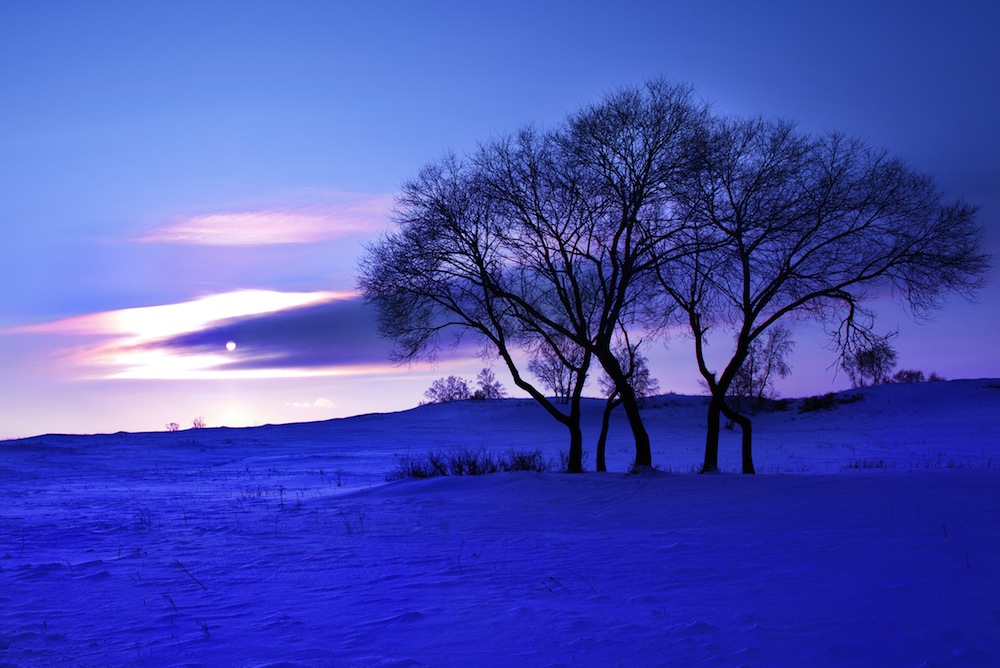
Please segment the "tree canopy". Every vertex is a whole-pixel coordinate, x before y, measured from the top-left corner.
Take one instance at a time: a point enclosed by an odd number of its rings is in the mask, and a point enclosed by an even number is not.
[[[570,430],[569,470],[582,468],[581,398],[592,365],[601,368],[635,435],[635,467],[652,466],[650,443],[639,409],[634,357],[621,355],[621,341],[652,341],[674,324],[685,323],[694,344],[695,362],[710,392],[703,472],[718,470],[719,420],[723,413],[743,431],[743,471],[753,473],[751,423],[726,398],[775,335],[799,318],[823,321],[846,360],[876,342],[870,299],[890,292],[922,316],[937,307],[947,292],[971,294],[980,284],[989,259],[982,251],[975,206],[947,199],[929,178],[863,141],[836,133],[814,136],[798,131],[792,122],[714,114],[684,85],[659,80],[613,92],[547,131],[527,127],[484,143],[467,156],[448,155],[429,164],[404,186],[396,208],[396,228],[366,249],[360,263],[359,289],[376,310],[381,333],[391,340],[397,361],[437,355],[443,333],[470,334],[506,364],[516,384]],[[566,409],[534,385],[524,371],[537,376],[566,400]]]

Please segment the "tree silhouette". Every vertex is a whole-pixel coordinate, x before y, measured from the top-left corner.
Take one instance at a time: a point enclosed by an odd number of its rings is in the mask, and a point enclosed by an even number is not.
[[[872,338],[873,316],[864,304],[876,294],[890,290],[907,302],[918,316],[938,307],[943,294],[950,292],[968,294],[979,286],[989,258],[981,250],[981,232],[975,223],[976,207],[946,200],[930,179],[866,143],[835,133],[814,137],[797,132],[791,123],[764,119],[717,119],[705,134],[700,151],[701,162],[677,202],[691,223],[689,245],[695,251],[661,265],[660,283],[687,315],[698,367],[710,391],[703,472],[717,471],[720,413],[742,426],[743,472],[753,473],[751,421],[728,405],[726,398],[754,343],[786,316],[811,317],[827,324],[835,342],[846,356]],[[710,361],[706,344],[725,333],[734,344]]]
[[[845,361],[875,341],[871,299],[893,293],[921,318],[939,306],[946,293],[972,294],[988,267],[974,206],[946,199],[929,178],[860,140],[838,134],[806,135],[789,122],[712,116],[687,86],[654,80],[639,88],[624,88],[575,113],[550,132],[528,127],[483,144],[466,158],[449,155],[423,168],[404,188],[396,209],[398,228],[367,248],[360,262],[359,288],[377,312],[380,331],[394,343],[392,355],[398,361],[437,355],[444,332],[470,336],[505,363],[515,383],[567,427],[570,437],[569,470],[582,469],[581,396],[592,363],[600,366],[615,387],[635,438],[635,468],[652,466],[651,451],[630,369],[615,347],[628,338],[651,340],[680,322],[686,325],[694,344],[696,363],[710,393],[703,472],[717,471],[721,415],[742,427],[742,471],[753,474],[751,420],[728,400],[777,326],[796,318],[822,321]],[[565,410],[532,383],[521,368],[530,359],[527,371],[542,377],[543,365],[561,364],[567,381],[548,385],[568,399]],[[762,376],[750,369],[750,385]]]
[[[897,352],[891,344],[891,340],[895,337],[896,333],[891,333],[884,336],[873,337],[865,344],[857,346],[844,356],[841,363],[842,368],[847,372],[855,388],[863,387],[867,384],[874,385],[884,384],[891,381],[890,373],[895,366],[897,358]]]

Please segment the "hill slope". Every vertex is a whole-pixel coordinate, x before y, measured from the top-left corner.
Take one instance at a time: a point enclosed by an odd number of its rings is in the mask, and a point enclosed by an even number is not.
[[[800,404],[755,418],[759,470],[797,475],[721,476],[527,473],[382,483],[397,454],[452,447],[537,447],[554,456],[566,441],[560,425],[526,401],[468,402],[318,423],[164,433],[41,437],[0,443],[0,665],[233,665],[237,666],[662,665],[959,666],[1000,664],[1000,446],[995,435],[1000,383],[982,380],[864,389],[863,399],[827,410],[799,412]],[[652,400],[646,410],[657,464],[686,473],[699,463],[705,399],[667,396]],[[610,468],[626,469],[630,455],[628,430],[621,420],[614,426]],[[739,435],[726,433],[722,465],[735,468]],[[588,434],[595,435],[601,404],[588,404]]]

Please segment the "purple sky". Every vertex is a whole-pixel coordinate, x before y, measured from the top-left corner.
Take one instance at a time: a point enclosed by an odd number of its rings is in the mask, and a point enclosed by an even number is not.
[[[934,176],[946,193],[980,204],[988,251],[1000,255],[1000,43],[995,34],[1000,8],[990,3],[839,2],[822,7],[794,2],[625,2],[545,2],[294,2],[20,2],[0,7],[0,438],[56,431],[158,430],[202,415],[210,426],[311,420],[414,406],[433,378],[455,372],[472,378],[484,362],[456,353],[428,366],[392,367],[366,308],[353,295],[356,260],[363,243],[386,229],[395,191],[427,161],[530,122],[546,127],[617,86],[660,76],[688,82],[720,112],[788,117],[808,131],[837,129],[862,136]],[[899,329],[900,366],[955,377],[1000,376],[1000,291],[993,277],[974,305],[951,297],[933,322],[917,325],[894,303],[882,307],[881,330]],[[792,376],[778,387],[784,395],[816,394],[847,386],[815,327],[799,327]],[[689,341],[676,339],[652,352],[653,371],[664,391],[699,392]]]

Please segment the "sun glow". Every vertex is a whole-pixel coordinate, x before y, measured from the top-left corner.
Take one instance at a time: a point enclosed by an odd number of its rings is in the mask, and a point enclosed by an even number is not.
[[[292,293],[261,290],[243,290],[207,296],[186,302],[90,314],[53,322],[15,328],[7,332],[101,337],[101,342],[80,347],[69,359],[102,378],[133,379],[222,379],[281,378],[384,373],[384,368],[368,366],[327,368],[225,368],[232,363],[237,344],[231,340],[226,343],[224,352],[213,353],[182,351],[157,346],[157,342],[176,336],[200,331],[214,324],[234,318],[254,316],[290,309],[356,298],[355,293],[327,291]]]
[[[321,291],[304,293],[294,293],[260,290],[242,290],[211,295],[180,303],[126,309],[83,315],[48,323],[12,328],[11,333],[36,333],[121,336],[132,338],[131,346],[158,339],[201,330],[211,323],[234,318],[265,314],[288,309],[353,298],[357,295],[352,292]]]

